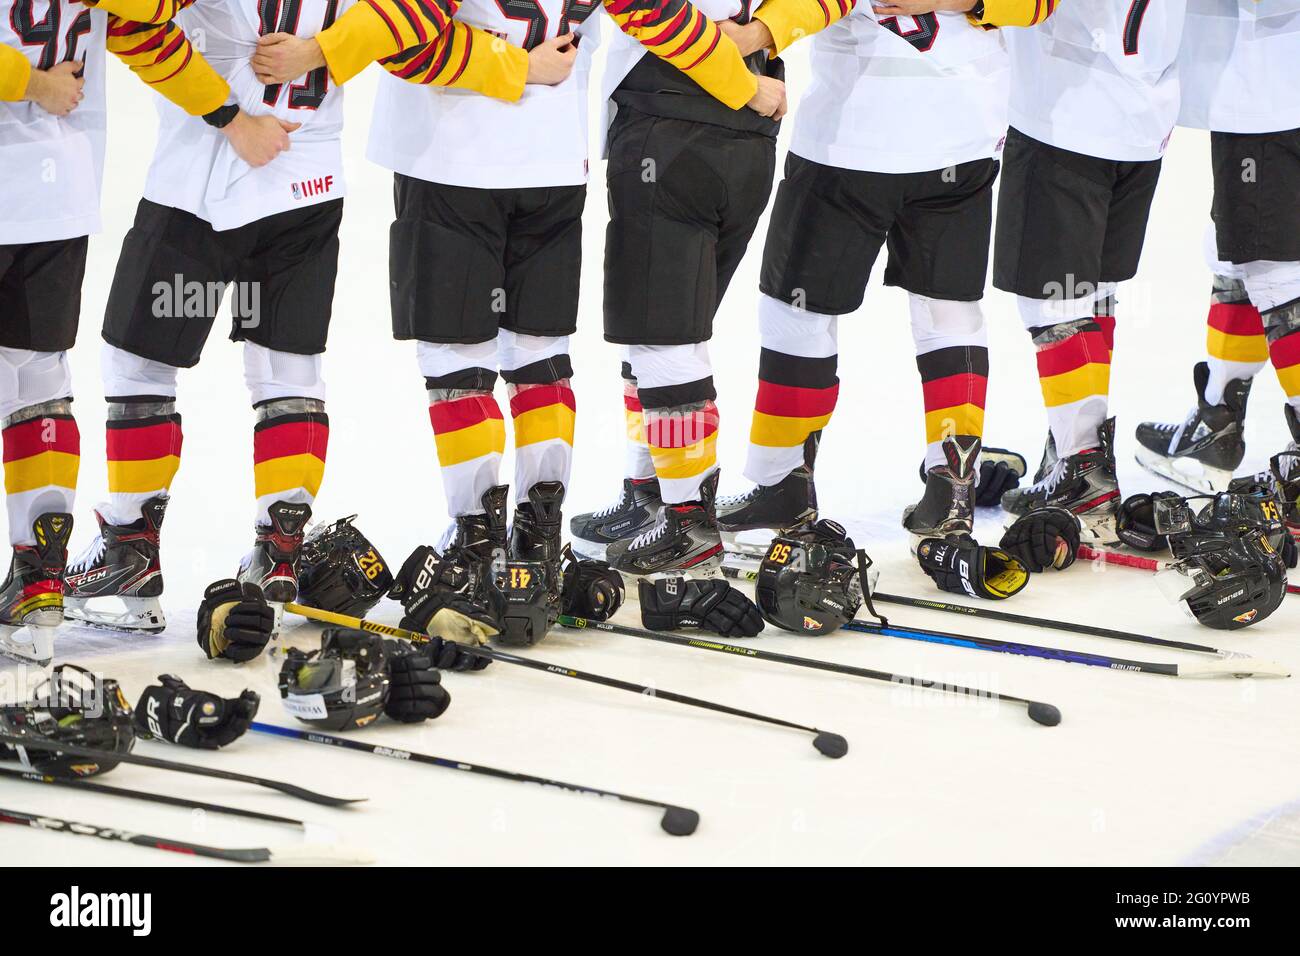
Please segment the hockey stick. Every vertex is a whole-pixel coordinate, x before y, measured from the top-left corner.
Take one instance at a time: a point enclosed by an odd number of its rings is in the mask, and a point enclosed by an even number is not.
[[[626,691],[643,696],[655,697],[686,705],[745,718],[760,722],[811,733],[815,749],[827,757],[838,758],[847,753],[848,743],[841,735],[800,724],[665,690],[515,655],[478,646],[461,644],[466,652],[488,659]],[[310,619],[359,629],[416,642],[429,642],[429,636],[414,631],[309,607],[290,602],[284,605],[285,610]]]
[[[663,810],[659,826],[666,832],[676,836],[685,836],[694,833],[699,823],[699,815],[697,811],[648,799],[576,784],[435,756],[364,743],[328,734],[255,722],[250,727],[255,732],[358,751],[410,763],[421,763],[466,772],[608,798]]]
[[[1080,559],[1112,565],[1156,572],[1167,570],[1173,566],[1173,562],[1119,552],[1095,549],[1086,545],[1080,545],[1077,554]],[[1286,589],[1288,593],[1300,593],[1300,585],[1289,583]]]
[[[313,803],[335,807],[360,802],[367,798],[339,798],[322,794],[284,782],[221,770],[133,754],[112,752],[26,736],[16,736],[0,731],[0,742],[15,747],[54,751],[65,754],[110,762],[132,764],[170,771],[246,783],[273,790]]]
[[[375,861],[368,855],[342,847],[318,844],[230,849],[197,844],[47,816],[39,816],[0,807],[0,823],[23,825],[42,830],[69,833],[189,855],[241,863],[286,862],[317,862],[335,864],[367,864]]]
[[[184,798],[114,787],[98,783],[82,778],[57,777],[33,771],[0,768],[0,777],[79,790],[185,808],[286,825],[304,829],[304,821],[234,807],[189,800]]]
[[[1290,677],[1290,671],[1281,664],[1250,658],[1228,659],[1187,664],[1171,664],[1131,660],[1058,648],[1008,642],[949,632],[899,626],[891,624],[886,626],[856,620],[844,625],[850,630],[937,644],[1121,670],[1186,678],[1233,676],[1238,677]]]
[[[932,599],[918,598],[872,591],[873,600],[878,602],[1018,624],[1149,645],[1209,654],[1224,658],[1244,658],[1248,656],[1239,652],[1222,650],[1211,646],[1171,640],[1130,632],[1005,612],[989,608],[976,607]],[[724,564],[723,571],[727,576],[742,580],[753,581],[758,577],[755,570]]]
[[[557,621],[564,627],[598,630],[604,632],[698,649],[718,652],[882,681],[903,686],[913,686],[980,698],[999,700],[1026,706],[1032,720],[1046,726],[1056,726],[1062,718],[1059,709],[1053,705],[1012,696],[933,681],[761,650],[710,639],[684,637],[679,635],[561,615]]]

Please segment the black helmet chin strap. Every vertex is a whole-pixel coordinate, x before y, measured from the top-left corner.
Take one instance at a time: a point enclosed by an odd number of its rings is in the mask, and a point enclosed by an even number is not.
[[[857,561],[860,584],[863,596],[863,601],[870,615],[875,618],[881,626],[888,627],[889,623],[887,618],[877,612],[872,601],[871,586],[868,571],[874,562],[867,554],[864,549],[857,549]]]

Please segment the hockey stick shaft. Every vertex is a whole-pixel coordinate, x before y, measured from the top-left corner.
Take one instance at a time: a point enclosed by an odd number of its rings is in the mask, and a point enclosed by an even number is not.
[[[254,722],[250,729],[259,733],[346,749],[410,763],[418,763],[518,782],[540,785],[576,793],[614,799],[622,802],[655,808],[664,812],[664,822],[674,816],[690,833],[698,823],[699,816],[696,811],[652,800],[578,784],[573,784],[520,772],[511,771],[438,756],[416,753],[383,746],[374,745],[323,733]]]
[[[163,770],[250,784],[279,792],[313,803],[329,806],[341,806],[361,801],[365,798],[341,798],[325,795],[280,781],[133,754],[110,752],[26,736],[16,736],[0,732],[0,742],[11,746],[54,751],[65,754],[110,762],[131,764]]]
[[[305,824],[301,820],[216,804],[190,800],[184,798],[109,786],[82,778],[57,777],[33,771],[0,768],[0,776],[13,779],[165,805],[303,828]]]
[[[824,753],[819,742],[828,734],[841,740],[839,736],[813,727],[670,691],[529,658],[525,658],[479,646],[461,645],[468,652],[491,660],[523,667],[559,676],[621,690],[643,696],[655,697],[685,705],[813,734],[815,747]],[[363,619],[317,609],[293,603],[285,603],[285,610],[310,619],[356,628],[416,642],[428,642],[428,636],[411,630],[380,624]]]
[[[603,632],[720,653],[876,680],[893,684],[937,690],[969,697],[991,699],[1028,706],[1032,719],[1050,726],[1060,722],[1060,713],[1056,706],[1013,696],[895,674],[778,653],[709,639],[693,638],[569,616],[561,615],[558,620],[561,625],[573,628],[597,630]]]
[[[1173,567],[1173,562],[1140,556],[1095,549],[1086,545],[1081,545],[1078,550],[1078,557],[1085,560],[1094,561],[1109,565],[1133,568],[1153,572],[1159,572]],[[1300,585],[1289,583],[1286,589],[1288,593],[1300,593]]]

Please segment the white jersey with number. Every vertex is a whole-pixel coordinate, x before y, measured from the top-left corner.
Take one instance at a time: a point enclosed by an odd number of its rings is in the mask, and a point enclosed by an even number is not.
[[[105,147],[105,71],[106,15],[68,0],[11,0],[0,4],[0,42],[21,51],[35,69],[46,69],[65,61],[84,62],[84,98],[67,117],[56,118],[32,102],[0,102],[0,245],[55,241],[88,235],[100,231],[99,205]]]
[[[987,31],[971,26],[963,14],[939,13],[897,17],[878,16],[865,0],[861,0],[850,15],[813,37],[812,58],[813,80],[796,111],[791,150],[801,157],[829,166],[887,173],[925,172],[997,155],[1005,138],[1008,67],[1001,31]]]
[[[254,169],[240,159],[222,133],[159,96],[160,134],[143,195],[151,201],[193,213],[223,231],[280,213],[345,196],[340,136],[343,124],[343,93],[322,67],[283,85],[267,86],[257,81],[250,64],[259,36],[280,31],[310,37],[332,23],[354,0],[199,0],[178,15],[177,21],[214,69],[229,82],[235,102],[248,114],[271,114],[302,126],[290,134],[291,147],[264,166]]]
[[[1180,58],[1182,93],[1180,125],[1231,133],[1270,133],[1300,128],[1300,0],[1188,0],[1187,21]]]
[[[374,108],[367,153],[369,160],[402,174],[430,182],[480,188],[518,188],[585,184],[588,171],[588,83],[593,52],[600,39],[596,0],[464,0],[455,19],[501,37],[508,43],[527,49],[571,31],[578,37],[578,54],[572,74],[557,86],[527,85],[518,102],[506,102],[473,91],[412,83],[389,74],[382,77]]]
[[[1114,161],[1147,161],[1161,158],[1177,119],[1179,106],[1178,54],[1188,0],[1066,0],[1049,19],[1034,27],[1005,30],[1012,61],[1011,125],[1036,140],[1071,151]]]

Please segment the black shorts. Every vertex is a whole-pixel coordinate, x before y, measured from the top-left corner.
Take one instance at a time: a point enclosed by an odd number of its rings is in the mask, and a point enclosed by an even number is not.
[[[1262,134],[1234,134],[1215,132],[1211,134],[1214,193],[1212,216],[1215,224],[1219,259],[1234,263],[1241,263],[1259,260],[1290,262],[1300,261],[1300,129]]]
[[[1008,133],[999,199],[994,252],[994,286],[1000,290],[1036,299],[1083,298],[1101,283],[1125,281],[1136,274],[1146,234],[1148,218],[1161,169],[1161,160],[1125,162],[1102,159],[1050,146],[1012,129]]]
[[[775,166],[775,138],[761,133],[735,130],[707,123],[649,115],[622,105],[610,130],[607,173],[610,216],[606,238],[604,276],[604,319],[606,340],[622,344],[659,345],[693,344],[711,339],[714,315],[770,196]]]
[[[396,220],[390,228],[389,265],[392,324],[395,338],[441,343],[476,343],[495,339],[499,328],[535,336],[563,336],[576,331],[581,265],[581,221],[586,195],[586,185],[490,189],[447,185],[396,174],[394,185]]]
[[[787,156],[785,177],[778,188],[764,251],[760,284],[762,293],[820,314],[850,314],[862,304],[871,269],[883,245],[889,247],[884,282],[919,295],[958,301],[978,301],[984,293],[992,215],[992,192],[1000,164],[994,159],[977,160],[933,172],[892,174],[847,169],[820,164],[791,153]]]
[[[223,232],[191,213],[141,199],[134,224],[124,239],[107,305],[103,330],[104,341],[134,354],[180,368],[197,364],[228,283],[234,283],[231,340],[247,340],[270,349],[299,354],[317,354],[325,350],[336,276],[343,200],[339,199],[281,213]]]
[[[48,352],[65,351],[74,345],[78,328],[82,285],[86,263],[88,240],[84,236],[70,239],[0,246],[0,347]]]

